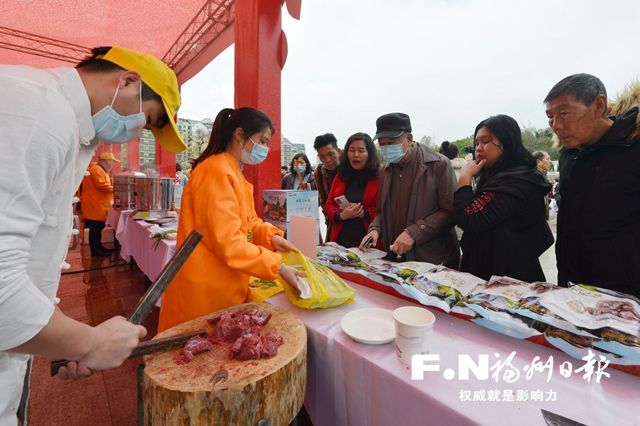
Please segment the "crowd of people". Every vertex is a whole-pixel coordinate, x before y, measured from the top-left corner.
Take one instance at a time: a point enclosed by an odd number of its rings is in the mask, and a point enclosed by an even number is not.
[[[464,161],[457,145],[444,141],[438,153],[424,145],[414,142],[410,118],[404,113],[384,114],[376,122],[377,151],[370,147],[367,133],[357,133],[348,138],[342,150],[332,133],[318,136],[313,144],[320,162],[313,174],[327,226],[327,240],[364,249],[375,246],[388,252],[388,260],[414,260],[442,264],[487,279],[492,275],[505,275],[528,281],[556,281],[561,285],[584,283],[640,296],[640,237],[637,222],[640,217],[639,176],[635,170],[640,138],[638,107],[633,105],[608,116],[606,88],[597,77],[587,74],[575,74],[561,80],[549,92],[544,101],[550,126],[554,131],[560,153],[560,179],[549,182],[546,177],[552,163],[549,153],[542,151],[529,152],[523,145],[521,130],[515,118],[500,114],[485,119],[476,126],[473,137],[472,159]],[[550,199],[557,214],[557,277],[545,277],[538,257],[555,242],[548,223]],[[455,227],[462,230],[461,238],[456,238]],[[379,167],[371,159],[372,154],[380,161]],[[378,167],[377,173],[369,172],[370,167]]]
[[[117,316],[93,327],[69,318],[56,307],[56,294],[69,239],[71,200],[99,143],[123,143],[138,138],[145,127],[151,130],[159,143],[173,152],[186,148],[174,120],[181,102],[176,75],[156,57],[119,47],[95,48],[77,67],[42,70],[24,66],[0,65],[0,142],[3,148],[0,176],[0,424],[15,424],[30,355],[73,360],[59,372],[62,378],[77,378],[122,364],[147,331]],[[314,172],[306,155],[295,155],[282,182],[288,189],[317,189],[328,226],[328,239],[348,246],[377,247],[388,252],[390,260],[438,263],[480,276],[505,275],[529,281],[546,280],[537,258],[554,242],[546,218],[545,199],[551,187],[540,170],[547,156],[537,159],[524,148],[519,125],[514,118],[500,114],[483,119],[475,128],[473,158],[462,166],[456,178],[447,146],[443,155],[414,140],[410,117],[403,113],[388,113],[377,118],[375,137],[359,132],[349,137],[342,148],[330,132],[317,137],[313,143],[321,163]],[[586,283],[640,296],[640,196],[638,107],[608,117],[606,90],[599,79],[586,73],[565,77],[552,88],[544,100],[547,116],[561,146],[558,227],[556,246],[559,284]],[[183,191],[178,231],[178,246],[194,228],[205,236],[164,294],[158,330],[246,301],[250,275],[270,281],[278,276],[293,285],[301,274],[284,263],[280,253],[296,249],[278,228],[262,221],[255,212],[252,185],[243,177],[242,165],[259,165],[268,156],[274,125],[266,114],[251,107],[221,110],[216,117],[208,146],[195,161]],[[101,158],[82,191],[100,191],[111,183],[100,177],[107,171],[109,158]],[[104,221],[102,209],[97,215],[86,214],[97,230]],[[463,231],[461,243],[454,230],[455,224]],[[97,254],[105,248],[95,245]]]

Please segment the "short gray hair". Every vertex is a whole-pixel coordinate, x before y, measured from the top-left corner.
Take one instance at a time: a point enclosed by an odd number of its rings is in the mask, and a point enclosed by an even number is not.
[[[592,75],[584,73],[580,73],[566,77],[554,85],[547,95],[543,102],[545,104],[564,94],[570,94],[587,106],[593,103],[597,96],[602,95],[607,96],[606,88],[600,79]]]

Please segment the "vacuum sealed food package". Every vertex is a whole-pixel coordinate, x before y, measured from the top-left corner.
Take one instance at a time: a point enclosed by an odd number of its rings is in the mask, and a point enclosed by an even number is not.
[[[465,301],[465,305],[481,317],[471,321],[500,333],[517,338],[523,339],[538,335],[546,328],[546,324],[536,324],[535,320],[518,314],[517,309],[522,300],[535,297],[539,294],[546,292],[551,285],[543,283],[532,284],[508,277],[492,276],[488,283],[479,285],[468,295]]]

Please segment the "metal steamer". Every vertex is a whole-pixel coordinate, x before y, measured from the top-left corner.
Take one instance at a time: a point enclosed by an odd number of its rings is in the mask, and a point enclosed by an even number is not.
[[[171,210],[173,205],[174,185],[173,179],[169,178],[151,177],[135,177],[135,204],[138,211],[162,212]]]
[[[118,209],[127,210],[136,208],[135,195],[135,185],[134,176],[128,175],[115,175],[113,181],[114,207]]]

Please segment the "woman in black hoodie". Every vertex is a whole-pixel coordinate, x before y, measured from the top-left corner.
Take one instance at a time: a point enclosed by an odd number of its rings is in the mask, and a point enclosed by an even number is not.
[[[463,254],[460,269],[487,280],[493,275],[503,275],[529,282],[546,280],[538,258],[553,242],[553,236],[545,218],[544,196],[549,192],[551,185],[537,169],[535,160],[523,145],[520,128],[514,119],[506,115],[497,115],[488,118],[479,123],[474,132],[475,160],[464,165],[461,171],[457,190],[454,195],[454,211],[456,224],[464,231],[461,242]],[[476,176],[476,187],[474,192],[471,185]]]

